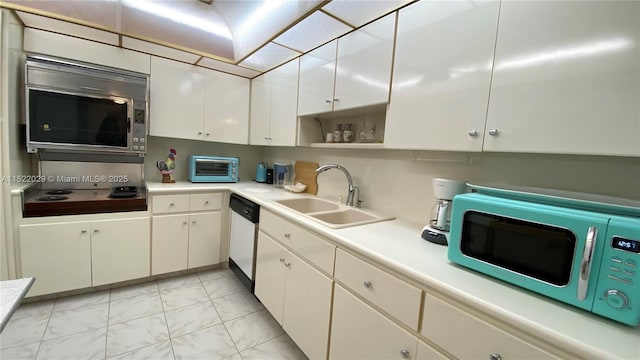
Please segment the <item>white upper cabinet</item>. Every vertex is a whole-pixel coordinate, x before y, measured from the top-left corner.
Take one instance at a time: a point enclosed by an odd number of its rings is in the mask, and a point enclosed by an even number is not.
[[[296,144],[297,125],[298,82],[299,60],[295,59],[252,80],[251,95],[251,121],[249,141],[251,145],[292,146]]]
[[[227,143],[248,144],[249,118],[250,80],[243,78],[211,70],[203,69],[205,77],[204,124],[204,140]]]
[[[300,57],[300,74],[298,114],[302,115],[329,112],[333,110],[333,98],[337,44],[337,40],[334,40]]]
[[[442,150],[481,151],[491,79],[491,70],[498,22],[499,2],[491,0],[473,3],[458,1],[425,1],[416,3],[399,11],[393,81],[386,125],[385,147]]]
[[[503,1],[501,7],[491,93],[488,112],[484,149],[490,151],[504,151],[640,156],[640,1]]]
[[[151,57],[150,96],[150,135],[177,138],[201,140],[203,134],[204,100],[205,77],[196,66],[156,57]]]
[[[395,22],[396,14],[392,13],[370,24],[304,55],[300,59],[300,81],[298,115],[306,115],[354,108],[388,102],[392,62]]]
[[[396,17],[396,13],[392,13],[358,30],[338,39],[335,85],[334,110],[341,110],[389,102],[389,93]]]
[[[69,59],[76,60],[149,74],[150,72],[149,55],[101,43],[74,37],[32,28],[24,28],[24,32],[23,47],[25,52],[51,55]],[[82,36],[87,36],[95,38],[99,41],[103,41],[110,42],[104,36],[111,37],[115,37],[114,42],[118,38],[113,34],[98,31],[98,30],[78,26],[73,28],[79,31],[83,31]],[[87,32],[98,35],[96,37],[88,34]]]
[[[184,139],[203,140],[230,143],[247,144],[248,139],[249,109],[249,80],[247,79],[174,61],[152,56],[151,61],[150,92],[150,135]]]

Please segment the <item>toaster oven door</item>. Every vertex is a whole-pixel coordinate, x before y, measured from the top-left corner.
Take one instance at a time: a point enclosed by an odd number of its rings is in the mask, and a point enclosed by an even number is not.
[[[608,217],[601,214],[522,201],[500,198],[475,193],[460,195],[454,199],[449,257],[453,261],[498,278],[589,310],[593,302],[608,221]]]
[[[195,171],[195,178],[213,179],[211,180],[218,179],[223,180],[228,179],[230,174],[231,162],[227,160],[213,159],[200,158],[196,158],[194,166]]]

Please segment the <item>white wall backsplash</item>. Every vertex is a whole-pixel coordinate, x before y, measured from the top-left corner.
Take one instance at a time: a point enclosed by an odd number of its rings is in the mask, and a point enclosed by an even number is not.
[[[241,182],[242,181],[255,179],[255,171],[257,163],[260,161],[261,147],[255,146],[217,143],[192,140],[177,139],[149,136],[147,142],[147,153],[144,163],[144,175],[146,181],[161,181],[161,175],[156,166],[158,160],[165,160],[171,147],[177,150],[176,169],[174,175],[174,179],[184,181],[188,180],[188,156],[193,155],[228,156],[240,158],[240,169],[239,174]]]
[[[442,177],[463,180],[473,183],[503,183],[521,186],[532,186],[598,194],[640,200],[640,158],[498,153],[446,153],[422,151],[330,149],[265,147],[262,156],[271,164],[275,161],[289,161],[294,162],[298,160],[315,161],[320,164],[335,163],[345,166],[354,178],[355,185],[360,188],[360,197],[363,201],[363,207],[368,208],[414,222],[426,224],[435,200],[432,189],[431,178]],[[339,171],[331,170],[318,175],[319,197],[336,200],[347,195],[347,178]]]

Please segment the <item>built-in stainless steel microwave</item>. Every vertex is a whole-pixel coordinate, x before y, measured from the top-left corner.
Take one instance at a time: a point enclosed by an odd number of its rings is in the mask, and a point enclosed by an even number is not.
[[[448,254],[451,261],[511,283],[611,319],[633,326],[640,324],[640,203],[636,201],[530,188],[525,191],[505,188],[469,185],[475,192],[454,196]]]
[[[142,156],[146,153],[148,121],[148,75],[95,65],[42,56],[27,56],[25,78],[26,90],[27,148],[28,152],[35,152],[39,150],[84,151],[135,154]]]

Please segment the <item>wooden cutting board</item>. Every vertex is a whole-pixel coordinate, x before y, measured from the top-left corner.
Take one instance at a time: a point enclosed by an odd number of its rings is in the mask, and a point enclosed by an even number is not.
[[[296,161],[294,167],[295,171],[295,175],[294,184],[298,183],[302,183],[306,185],[306,188],[304,192],[316,195],[318,190],[317,177],[316,169],[320,166],[317,162],[300,161]]]

